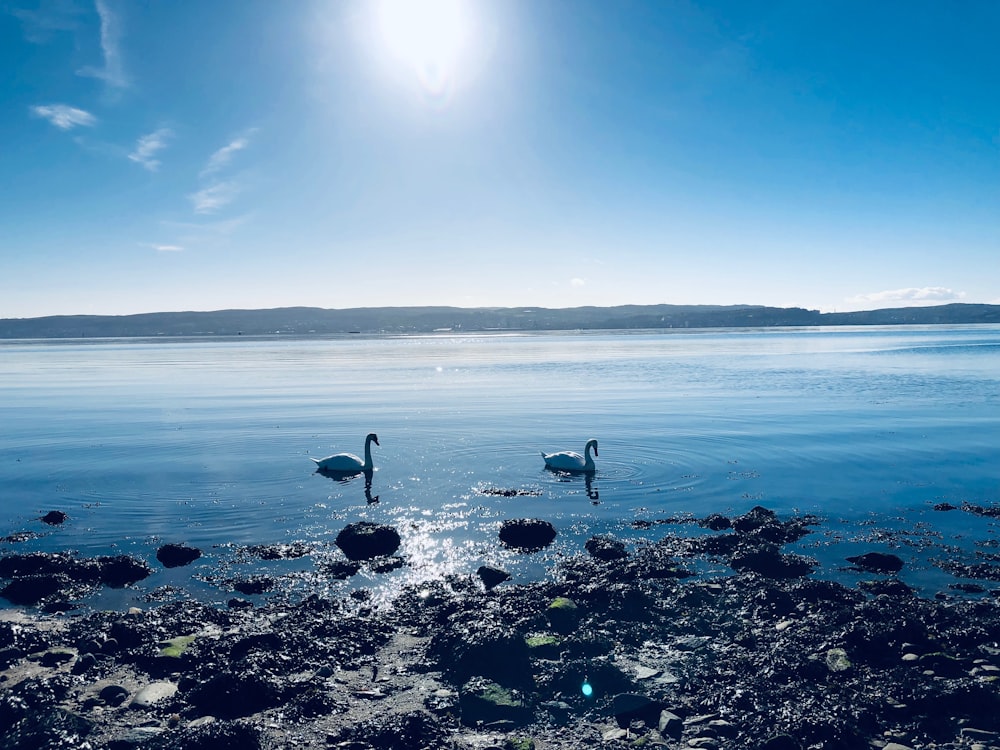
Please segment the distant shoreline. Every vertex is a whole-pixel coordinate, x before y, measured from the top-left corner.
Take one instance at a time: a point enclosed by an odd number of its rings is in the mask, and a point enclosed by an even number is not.
[[[75,315],[0,319],[0,339],[79,338],[127,338],[292,335],[439,333],[532,332],[568,330],[663,330],[674,329],[920,325],[1000,324],[1000,305],[972,304],[950,304],[937,306],[893,308],[859,312],[823,313],[814,310],[747,305],[632,305],[611,307],[527,308],[392,307],[337,309],[301,307],[249,310],[225,310],[206,312],[160,312],[119,316],[97,315]]]

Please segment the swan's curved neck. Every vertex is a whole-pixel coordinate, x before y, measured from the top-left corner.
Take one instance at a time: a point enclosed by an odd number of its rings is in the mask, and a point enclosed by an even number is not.
[[[373,464],[371,451],[372,437],[367,437],[365,442],[364,457],[364,468],[367,470],[372,468]]]

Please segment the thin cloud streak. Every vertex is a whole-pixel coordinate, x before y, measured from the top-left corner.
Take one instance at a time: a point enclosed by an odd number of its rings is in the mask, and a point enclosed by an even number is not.
[[[99,68],[88,66],[77,71],[78,75],[97,78],[114,88],[125,88],[129,82],[124,72],[119,46],[121,34],[120,22],[110,8],[105,0],[95,0],[95,6],[100,18],[101,38],[100,42],[103,56],[103,67]]]
[[[227,205],[233,201],[240,191],[240,185],[234,181],[227,181],[215,183],[188,196],[193,204],[195,213],[202,214],[210,214]]]
[[[19,9],[14,9],[9,12],[21,21],[25,39],[32,44],[43,44],[49,41],[56,33],[76,30],[80,26],[77,17],[80,13],[78,9],[65,4],[48,5],[43,3],[37,10]]]
[[[166,147],[168,141],[173,135],[173,131],[168,128],[161,128],[139,138],[134,151],[128,155],[129,159],[138,163],[150,171],[157,171],[161,163],[158,159],[154,158],[157,153]]]
[[[965,298],[966,294],[944,287],[927,287],[915,288],[914,287],[857,295],[849,299],[851,303],[873,303],[881,305],[904,302],[919,305],[953,302]]]
[[[244,134],[232,140],[230,143],[213,153],[199,175],[202,178],[208,177],[219,171],[229,164],[236,153],[247,148],[250,144],[250,137],[257,129],[251,129]]]
[[[63,104],[31,106],[30,110],[33,115],[46,119],[53,125],[63,130],[69,130],[78,126],[92,127],[96,124],[97,118],[87,111]]]
[[[143,248],[144,247],[150,248],[159,252],[180,252],[184,250],[183,246],[172,244],[142,243]]]

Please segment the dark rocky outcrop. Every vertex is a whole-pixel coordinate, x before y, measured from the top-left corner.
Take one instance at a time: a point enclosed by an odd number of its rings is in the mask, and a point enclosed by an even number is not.
[[[508,547],[520,551],[529,552],[538,551],[550,545],[556,537],[556,530],[550,522],[539,519],[513,519],[515,520],[504,520],[499,531],[499,539]]]
[[[399,533],[390,526],[366,522],[351,523],[340,531],[335,540],[336,544],[348,559],[353,561],[366,560],[393,555],[402,543]]]
[[[814,522],[754,511],[734,528],[692,528],[638,545],[626,558],[603,560],[584,551],[566,555],[539,581],[486,588],[472,575],[453,575],[404,588],[390,605],[380,605],[370,591],[346,584],[342,598],[282,593],[283,576],[273,576],[275,596],[216,607],[186,599],[123,612],[101,611],[0,623],[0,747],[99,747],[112,749],[334,747],[348,750],[492,747],[561,750],[582,747],[696,747],[732,750],[844,750],[862,747],[991,747],[1000,735],[999,650],[1000,604],[988,585],[956,589],[926,599],[893,577],[861,582],[856,588],[815,576],[786,575],[795,558],[780,543]],[[34,577],[58,577],[65,586],[101,585],[101,561],[34,554],[4,558],[0,566],[12,582]],[[760,559],[779,567],[780,576],[721,564]],[[680,565],[713,570],[710,577],[681,577]]]
[[[876,552],[870,552],[860,555],[846,558],[848,562],[852,563],[859,569],[870,572],[883,573],[897,573],[903,568],[903,561],[897,556],[892,554]]]
[[[511,579],[511,575],[505,571],[492,567],[483,565],[477,569],[476,574],[483,583],[486,589],[490,590],[502,583]]]
[[[605,561],[619,560],[628,556],[623,542],[606,537],[602,537],[594,536],[585,543],[585,550],[592,556],[597,559]]]
[[[184,544],[169,543],[161,546],[157,551],[156,558],[165,568],[173,568],[187,565],[200,558],[202,554],[201,550]]]

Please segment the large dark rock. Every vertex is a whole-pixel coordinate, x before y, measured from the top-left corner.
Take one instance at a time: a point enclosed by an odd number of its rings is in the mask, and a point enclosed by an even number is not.
[[[40,520],[49,525],[59,525],[65,522],[68,518],[67,514],[61,511],[52,510],[47,513],[38,520]]]
[[[397,531],[390,526],[366,522],[358,522],[347,525],[337,536],[335,542],[349,560],[365,560],[392,555],[400,547],[401,539]]]
[[[622,559],[628,556],[623,542],[606,537],[594,536],[585,543],[585,548],[590,555],[598,560],[607,561]]]
[[[476,574],[480,579],[487,590],[491,590],[501,583],[511,579],[511,575],[505,571],[485,565],[477,569]]]
[[[172,568],[187,565],[200,557],[202,553],[199,549],[181,544],[175,544],[171,543],[162,546],[158,549],[156,554],[157,560],[167,568]]]
[[[740,571],[751,571],[770,578],[793,578],[807,575],[812,572],[813,566],[807,559],[796,555],[783,554],[774,546],[766,545],[761,547],[745,551],[737,551],[729,561],[729,565],[734,569]]]
[[[903,566],[903,561],[897,556],[892,554],[875,552],[871,552],[860,555],[846,558],[848,562],[852,563],[857,567],[868,572],[887,573],[896,573],[900,571]]]
[[[96,582],[100,580],[100,566],[93,560],[86,559],[80,560],[66,553],[36,553],[10,555],[0,559],[0,578],[15,578],[29,576],[60,574],[74,581]]]
[[[514,520],[505,520],[501,526],[499,533],[500,540],[508,547],[522,551],[530,552],[540,550],[550,545],[556,536],[556,531],[552,524],[546,521],[538,519],[516,519]]]
[[[64,575],[51,574],[17,577],[0,590],[0,596],[6,599],[13,604],[23,606],[33,606],[58,593],[72,583]]]
[[[144,561],[125,555],[99,557],[97,561],[100,566],[101,581],[105,584],[114,588],[119,588],[144,579],[151,574],[151,569]]]

